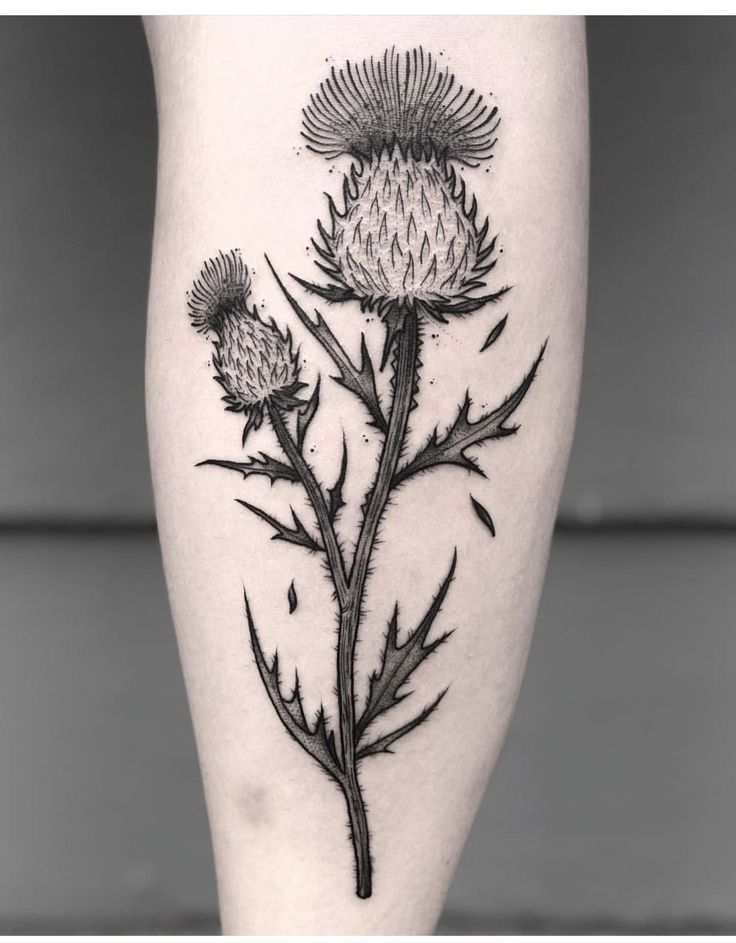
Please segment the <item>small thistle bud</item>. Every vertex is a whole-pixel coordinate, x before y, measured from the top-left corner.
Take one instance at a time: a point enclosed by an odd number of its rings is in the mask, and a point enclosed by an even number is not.
[[[255,305],[248,305],[251,288],[250,277],[239,251],[235,249],[207,260],[187,296],[189,313],[192,324],[200,333],[211,333],[214,347],[213,364],[217,372],[214,379],[223,387],[228,410],[245,414],[247,418],[244,440],[250,430],[261,425],[264,409],[270,402],[280,408],[290,408],[300,404],[297,394],[305,385],[299,381],[299,367],[290,332],[282,333],[273,320],[269,322],[262,320]]]
[[[464,184],[458,178],[452,162],[475,166],[490,155],[499,120],[496,107],[489,109],[474,91],[465,92],[448,69],[440,70],[432,56],[416,49],[403,55],[387,51],[379,62],[372,59],[333,70],[303,113],[303,134],[312,150],[329,158],[348,153],[357,161],[343,181],[343,209],[330,200],[330,228],[319,224],[320,242],[314,243],[320,258],[317,266],[331,278],[330,286],[302,284],[332,301],[358,299],[363,309],[376,310],[388,322],[400,320],[401,311],[414,310],[444,322],[446,314],[466,314],[499,296],[472,297],[471,292],[484,286],[483,278],[494,266],[495,239],[487,243],[488,220],[477,226],[475,198],[468,207]]]

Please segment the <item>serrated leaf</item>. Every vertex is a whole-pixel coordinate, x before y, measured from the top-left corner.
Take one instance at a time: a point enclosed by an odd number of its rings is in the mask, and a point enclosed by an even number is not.
[[[297,443],[300,450],[303,450],[304,443],[307,431],[318,409],[320,400],[320,378],[318,377],[311,395],[309,399],[302,407],[297,410]]]
[[[325,300],[331,303],[340,303],[348,301],[357,300],[355,293],[350,289],[342,287],[338,285],[330,285],[324,286],[310,282],[295,275],[291,276],[303,287],[309,291],[318,295]],[[334,277],[337,273],[323,264],[315,260],[316,266],[329,277]]]
[[[289,608],[289,613],[293,614],[296,609],[298,605],[298,600],[296,592],[294,580],[292,580],[288,589],[287,596]]]
[[[449,689],[445,688],[418,716],[395,730],[359,748],[356,754],[356,760],[362,760],[369,756],[381,753],[392,753],[391,747],[396,741],[424,723],[437,708]]]
[[[531,368],[518,387],[499,407],[474,421],[470,420],[469,415],[472,402],[468,393],[459,409],[457,417],[444,434],[440,436],[438,429],[434,430],[427,443],[394,477],[393,486],[398,485],[415,474],[443,464],[455,465],[486,477],[475,460],[467,454],[467,450],[486,441],[514,434],[518,429],[518,425],[506,426],[506,422],[522,402],[536,375],[546,348],[546,341]]]
[[[368,696],[365,708],[356,726],[356,740],[360,739],[377,717],[402,701],[410,692],[403,692],[402,688],[419,665],[451,636],[452,630],[427,643],[427,637],[444,601],[453,578],[457,560],[457,551],[455,551],[449,571],[419,625],[409,635],[403,644],[398,644],[398,607],[395,608],[388,626],[380,668],[370,678]]]
[[[388,427],[380,403],[375,378],[375,370],[367,346],[365,335],[361,332],[360,365],[357,369],[341,347],[342,353],[347,363],[342,366],[338,363],[341,372],[340,376],[332,377],[335,382],[342,386],[362,401],[371,416],[372,424],[385,433]],[[319,312],[315,310],[320,328],[325,329],[329,332],[335,344],[339,344]]]
[[[477,516],[482,523],[489,531],[494,538],[496,535],[495,525],[490,514],[483,504],[476,500],[471,493],[470,498],[474,510]]]
[[[271,539],[284,541],[301,546],[313,551],[322,551],[323,547],[317,540],[310,535],[293,509],[291,509],[294,527],[284,524],[264,510],[241,499],[236,499],[238,503],[245,507],[257,516],[272,526],[276,532]]]
[[[196,467],[209,466],[214,466],[239,472],[245,478],[254,475],[261,475],[267,477],[273,482],[279,480],[285,480],[293,482],[299,482],[299,477],[296,471],[289,465],[262,452],[259,456],[249,456],[246,462],[240,462],[225,460],[206,460],[198,463]]]
[[[456,302],[446,304],[442,308],[442,312],[457,315],[462,315],[472,313],[489,304],[495,303],[501,299],[507,292],[511,290],[511,286],[506,286],[495,292],[479,297],[473,298],[462,295]],[[482,281],[470,284],[483,285]]]
[[[483,352],[498,340],[506,325],[508,317],[508,313],[495,325],[486,338],[479,352]]]
[[[290,697],[285,696],[281,689],[279,674],[278,653],[274,654],[270,667],[262,650],[247,596],[244,592],[245,609],[252,649],[260,676],[277,716],[289,734],[307,753],[313,757],[332,778],[339,781],[342,774],[341,766],[336,752],[334,734],[329,728],[323,706],[319,709],[314,724],[310,724],[304,711],[298,674],[295,674],[294,688]]]
[[[320,313],[315,309],[316,321],[311,318],[288,290],[266,255],[266,260],[282,292],[296,315],[304,326],[330,356],[340,372],[339,376],[333,377],[334,380],[359,398],[369,412],[373,424],[383,432],[387,432],[387,422],[382,409],[375,381],[375,373],[363,334],[361,338],[361,362],[359,368],[355,365]],[[342,298],[333,300],[346,300]]]
[[[338,513],[345,504],[343,497],[343,488],[346,478],[348,458],[346,439],[343,433],[343,447],[340,471],[337,479],[333,487],[328,489],[328,497],[329,503],[328,510],[330,521],[334,522]]]

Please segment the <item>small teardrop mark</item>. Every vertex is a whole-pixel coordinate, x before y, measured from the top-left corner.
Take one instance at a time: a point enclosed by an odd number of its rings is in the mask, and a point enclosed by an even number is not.
[[[508,319],[508,314],[506,314],[495,326],[488,335],[479,352],[483,352],[486,350],[499,338],[505,327]]]
[[[293,614],[297,607],[298,603],[294,580],[292,580],[289,587],[287,595],[289,607],[289,613]]]
[[[473,508],[478,518],[489,531],[494,538],[496,536],[496,532],[494,523],[490,514],[486,508],[471,495],[470,496]]]

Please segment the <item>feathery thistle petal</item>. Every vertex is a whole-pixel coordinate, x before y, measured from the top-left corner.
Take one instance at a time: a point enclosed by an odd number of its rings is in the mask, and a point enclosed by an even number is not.
[[[218,332],[221,322],[231,312],[245,312],[247,299],[251,290],[250,276],[238,249],[234,249],[227,253],[219,252],[216,256],[205,261],[198,278],[194,281],[191,289],[187,293],[187,302],[190,318],[193,325],[200,333]]]
[[[432,55],[419,47],[401,54],[394,49],[385,51],[382,57],[372,57],[359,63],[348,62],[339,70],[333,68],[303,111],[303,134],[310,149],[331,159],[345,153],[368,161],[388,146],[398,145],[404,154],[412,153],[417,158],[433,157],[475,166],[489,156],[496,140],[494,133],[500,121],[497,108],[487,106],[480,95],[459,85],[448,67],[441,69]]]

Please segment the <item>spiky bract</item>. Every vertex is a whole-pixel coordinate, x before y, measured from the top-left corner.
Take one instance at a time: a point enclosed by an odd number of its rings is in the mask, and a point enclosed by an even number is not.
[[[474,166],[488,157],[495,142],[494,134],[499,122],[497,108],[487,106],[480,95],[459,85],[448,67],[440,68],[433,56],[419,47],[401,54],[394,49],[385,51],[382,57],[366,59],[359,63],[347,62],[339,71],[333,68],[303,112],[303,134],[312,150],[330,159],[347,153],[361,160],[380,154],[384,148],[397,144],[405,154],[410,153],[419,158],[457,161]]]
[[[386,149],[359,167],[353,167],[343,186],[344,206],[340,211],[330,200],[330,230],[319,224],[320,242],[314,244],[322,260],[317,263],[333,282],[328,286],[306,285],[329,300],[358,299],[364,309],[375,310],[388,321],[398,311],[414,310],[445,321],[445,315],[469,313],[488,301],[489,297],[473,298],[470,293],[484,286],[483,277],[494,267],[494,241],[488,241],[488,220],[479,229],[476,222],[476,201],[467,208],[464,184],[458,180],[453,168],[435,161],[420,160],[396,147]]]

